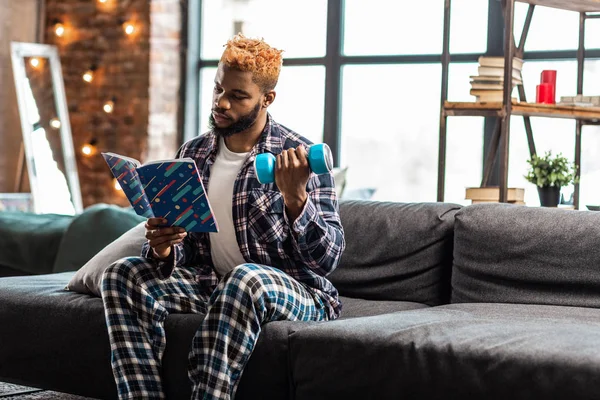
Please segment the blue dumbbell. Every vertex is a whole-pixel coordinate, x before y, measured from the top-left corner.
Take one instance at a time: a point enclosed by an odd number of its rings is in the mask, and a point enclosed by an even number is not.
[[[308,160],[311,171],[318,175],[321,174],[328,173],[333,167],[332,153],[328,145],[323,143],[310,146],[308,150]],[[254,161],[254,166],[258,179],[261,184],[267,184],[275,181],[274,172],[276,163],[276,159],[274,155],[270,153],[264,153],[257,155]]]

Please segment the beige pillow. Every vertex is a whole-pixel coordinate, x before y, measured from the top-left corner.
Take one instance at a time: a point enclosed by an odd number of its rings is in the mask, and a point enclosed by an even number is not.
[[[348,169],[348,166],[342,168],[338,167],[334,168],[331,172],[333,176],[335,184],[336,192],[338,199],[340,199],[343,197],[344,191],[346,184],[346,177]]]
[[[126,232],[109,244],[78,270],[66,287],[66,289],[75,292],[94,295],[100,297],[100,288],[102,275],[106,268],[119,259],[125,257],[140,256],[143,243],[146,241],[145,234],[144,221],[133,228]]]

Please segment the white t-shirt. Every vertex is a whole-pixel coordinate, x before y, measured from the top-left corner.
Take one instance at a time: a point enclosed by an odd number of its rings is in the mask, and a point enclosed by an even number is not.
[[[241,253],[237,241],[233,222],[232,209],[233,188],[237,176],[249,153],[236,153],[229,150],[226,145],[223,138],[219,138],[219,150],[214,163],[211,168],[208,189],[208,197],[219,228],[219,233],[209,233],[212,260],[216,271],[222,276],[237,266],[246,262]]]

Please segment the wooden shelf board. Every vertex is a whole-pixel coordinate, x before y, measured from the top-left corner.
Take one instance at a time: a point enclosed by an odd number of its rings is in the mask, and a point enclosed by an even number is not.
[[[517,0],[517,1],[525,3],[548,7],[572,11],[581,12],[600,12],[600,0]]]
[[[600,107],[589,107],[573,106],[554,104],[556,105],[514,102],[513,101],[512,110],[512,115],[533,116],[573,119],[579,119],[589,121],[600,121]],[[498,102],[480,102],[451,102],[445,101],[444,106],[445,111],[448,116],[470,115],[468,116],[495,115],[502,116],[502,103]]]

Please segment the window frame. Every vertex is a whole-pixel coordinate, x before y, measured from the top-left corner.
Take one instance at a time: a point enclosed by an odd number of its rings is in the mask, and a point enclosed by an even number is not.
[[[325,89],[323,141],[329,145],[333,154],[335,167],[339,165],[342,135],[341,131],[342,67],[346,65],[406,64],[417,63],[421,64],[442,63],[442,54],[370,55],[349,56],[343,54],[344,20],[344,0],[328,0],[327,5],[326,53],[324,57],[300,58],[284,58],[284,66],[325,66]],[[200,108],[200,73],[202,68],[218,66],[218,60],[201,58],[201,36],[202,4],[204,0],[189,2],[187,21],[187,36],[185,42],[185,80],[182,84],[182,98],[184,102],[182,142],[188,140],[198,135]],[[499,0],[488,0],[488,27],[487,48],[485,53],[450,53],[450,63],[477,63],[480,55],[503,55],[503,14]],[[576,60],[577,49],[552,51],[532,51],[524,53],[524,60]],[[484,125],[483,161],[489,151],[489,145],[493,132],[495,119],[486,117]],[[600,59],[600,49],[590,49],[585,51],[585,59]],[[496,161],[490,180],[490,184],[498,184],[498,166]]]

